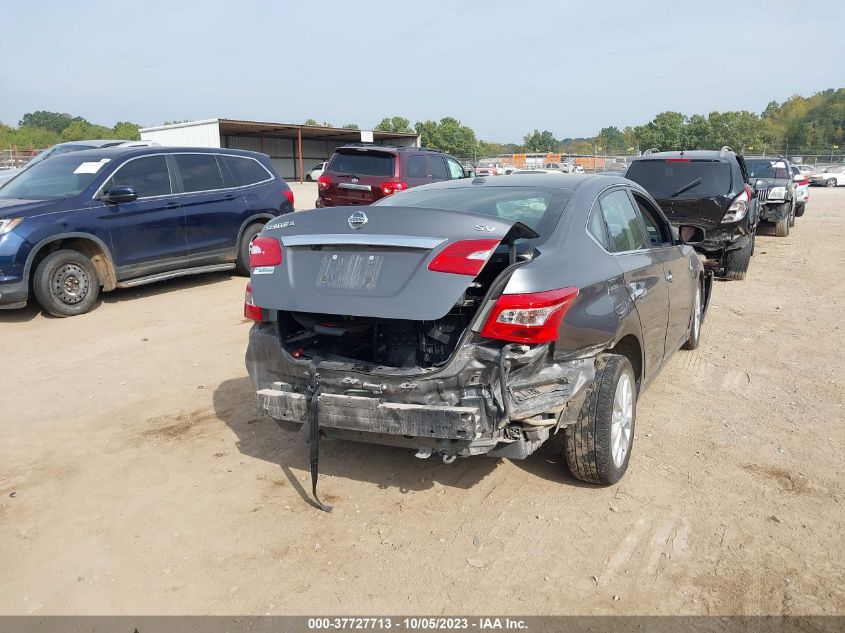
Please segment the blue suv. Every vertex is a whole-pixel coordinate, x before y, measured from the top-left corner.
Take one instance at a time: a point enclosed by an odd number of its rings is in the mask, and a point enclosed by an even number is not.
[[[96,304],[100,290],[109,291],[119,287],[130,287],[190,274],[233,269],[248,277],[250,242],[270,218],[293,211],[293,194],[264,154],[226,149],[148,147],[86,150],[55,156],[27,169],[0,187],[0,308],[25,307],[31,293],[48,313],[63,317],[86,313]]]

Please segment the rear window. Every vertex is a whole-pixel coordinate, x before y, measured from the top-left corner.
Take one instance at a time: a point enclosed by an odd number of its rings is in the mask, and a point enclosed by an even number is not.
[[[750,178],[790,178],[787,165],[783,160],[761,159],[746,159],[746,162]]]
[[[491,187],[487,188],[471,187],[427,189],[423,187],[408,190],[380,200],[376,205],[387,206],[428,208],[487,215],[520,222],[531,228],[540,235],[540,241],[545,240],[552,233],[571,194],[571,190],[536,187]]]
[[[327,170],[334,173],[361,176],[377,176],[390,177],[394,175],[394,169],[395,157],[390,154],[369,151],[363,152],[352,151],[354,152],[336,152],[330,162]]]
[[[199,192],[223,189],[223,179],[214,154],[175,154],[175,160],[181,174],[183,185],[185,192]]]
[[[726,162],[693,160],[688,161],[670,160],[639,160],[632,163],[625,174],[627,178],[638,183],[656,199],[688,199],[724,195],[730,193],[731,181],[730,165]]]

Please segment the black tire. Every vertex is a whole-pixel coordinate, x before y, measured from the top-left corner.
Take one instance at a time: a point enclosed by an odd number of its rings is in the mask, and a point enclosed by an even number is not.
[[[804,215],[805,209],[805,204],[807,203],[801,203],[796,206],[795,213],[795,217],[801,217]]]
[[[37,302],[50,314],[57,317],[67,317],[81,315],[91,310],[97,301],[100,290],[100,282],[95,266],[88,257],[75,250],[59,250],[48,255],[38,264],[33,279],[33,289]]]
[[[789,226],[794,228],[795,224],[795,217],[796,217],[795,213],[796,207],[792,206],[790,211],[789,220]]]
[[[838,183],[837,184],[837,180],[834,178],[829,178],[825,183],[826,188],[827,187],[836,187]]]
[[[783,219],[779,220],[775,223],[775,237],[786,237],[789,235],[790,219],[791,210]],[[790,204],[789,202],[784,204]]]
[[[682,349],[689,350],[694,350],[698,348],[700,343],[700,333],[703,320],[704,304],[703,287],[699,282],[696,296],[693,299],[693,303],[689,339],[682,345]]]
[[[249,252],[251,243],[255,236],[259,234],[265,225],[261,223],[253,223],[246,227],[242,233],[238,247],[238,253],[236,263],[236,274],[247,277],[250,275],[249,258]]]
[[[625,473],[629,462],[635,427],[637,387],[635,375],[628,359],[621,355],[605,354],[598,359],[595,380],[586,399],[576,423],[563,429],[564,451],[568,467],[573,476],[583,481],[610,486],[619,481]],[[621,461],[613,459],[612,420],[617,387],[624,378],[630,387],[631,407],[630,427],[624,437],[627,441]]]
[[[310,173],[307,173],[305,177],[306,182],[313,182],[313,179]]]
[[[725,278],[732,280],[743,280],[748,269],[754,245],[753,237],[741,248],[725,252],[724,260]]]

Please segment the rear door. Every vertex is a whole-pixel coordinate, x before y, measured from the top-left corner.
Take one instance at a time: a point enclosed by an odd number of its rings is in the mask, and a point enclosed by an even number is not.
[[[235,188],[228,170],[225,184],[223,171],[225,167],[220,164],[216,155],[211,153],[187,153],[173,155],[180,179],[182,193],[181,199],[186,221],[186,233],[191,265],[208,264],[234,260],[239,229],[247,206],[242,189]]]
[[[328,177],[329,183],[321,197],[328,206],[353,205],[368,205],[383,197],[382,187],[385,182],[395,182],[398,176],[397,167],[398,160],[393,152],[374,150],[370,148],[348,148],[338,150],[329,162],[324,176]]]
[[[632,195],[645,227],[650,249],[658,256],[663,264],[664,277],[667,283],[669,306],[667,317],[666,343],[663,357],[668,357],[686,340],[692,314],[692,304],[697,283],[689,258],[684,254],[684,246],[674,244],[670,226],[647,198],[632,190]]]
[[[122,164],[101,188],[104,192],[115,186],[132,186],[137,192],[139,197],[136,201],[105,206],[106,212],[103,217],[107,221],[112,242],[113,255],[120,279],[146,275],[182,267],[188,255],[185,218],[175,184],[174,175],[164,154],[137,157]]]
[[[444,156],[435,154],[430,154],[427,156],[428,166],[428,170],[431,181],[437,182],[447,180],[449,179],[449,174]]]
[[[407,184],[409,188],[426,184],[430,182],[428,166],[425,154],[418,154],[403,154],[401,158],[403,174],[403,179]]]
[[[638,313],[642,329],[645,361],[644,377],[647,381],[654,376],[661,365],[665,354],[665,344],[669,311],[669,296],[662,258],[650,245],[643,225],[626,188],[618,187],[610,190],[600,196],[599,203],[608,231],[611,250],[623,273],[625,285]]]

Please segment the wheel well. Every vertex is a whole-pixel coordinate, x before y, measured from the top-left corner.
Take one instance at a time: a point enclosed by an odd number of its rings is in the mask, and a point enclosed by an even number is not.
[[[73,250],[83,254],[91,260],[97,272],[101,284],[106,291],[114,289],[116,285],[116,273],[109,257],[96,241],[79,237],[57,239],[41,247],[36,254],[32,263],[31,270],[35,271],[40,262],[48,255],[59,250]]]
[[[625,356],[631,364],[635,374],[638,386],[642,384],[642,350],[638,339],[633,334],[628,334],[618,341],[616,345],[611,349],[608,352]]]

